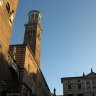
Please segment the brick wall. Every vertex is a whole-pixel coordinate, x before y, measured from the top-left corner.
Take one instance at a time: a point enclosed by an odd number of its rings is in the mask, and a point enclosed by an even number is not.
[[[13,23],[13,18],[15,17],[17,5],[18,5],[18,0],[0,0],[0,44],[2,48],[2,53],[5,55],[3,56],[7,58],[8,50],[10,42],[11,36],[13,25],[14,21]]]
[[[36,62],[36,61],[32,52],[31,51],[30,47],[29,47],[25,44],[20,44],[22,45],[17,44],[19,45],[11,45],[10,48],[11,53],[13,52],[11,51],[15,48],[14,47],[16,48],[16,52],[15,56],[16,54],[15,58],[17,62],[20,67],[20,73],[21,71],[20,75],[21,73],[20,77],[21,75],[20,79],[21,77],[20,81],[21,80],[20,82],[22,83],[22,88],[24,87],[24,83],[28,89],[29,87],[28,91],[29,89],[34,93],[32,94],[36,94],[38,96],[50,96],[50,91],[46,82],[46,80],[45,80],[43,75],[40,69],[40,68]],[[23,88],[22,91],[23,93]]]

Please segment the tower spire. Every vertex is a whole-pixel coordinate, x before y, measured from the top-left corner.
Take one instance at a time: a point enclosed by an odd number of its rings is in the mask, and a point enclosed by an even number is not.
[[[93,73],[93,69],[91,67],[91,73]]]
[[[56,89],[54,87],[54,96],[56,96]]]
[[[83,71],[83,77],[85,77],[85,73]]]

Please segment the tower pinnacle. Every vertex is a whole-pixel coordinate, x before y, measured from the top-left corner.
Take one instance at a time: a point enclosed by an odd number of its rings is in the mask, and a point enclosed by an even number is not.
[[[91,73],[93,73],[93,69],[91,67]]]

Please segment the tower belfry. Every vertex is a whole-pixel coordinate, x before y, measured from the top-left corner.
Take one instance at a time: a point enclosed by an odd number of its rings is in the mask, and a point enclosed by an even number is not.
[[[41,34],[40,36],[42,30],[41,27],[40,22],[41,16],[40,11],[34,10],[32,11],[30,11],[28,15],[29,16],[29,20],[27,24],[25,24],[25,29],[24,42],[22,43],[27,44],[28,44],[31,49],[31,51],[32,51],[37,63],[38,63],[39,66],[40,64],[40,44],[41,38],[40,40],[41,36],[40,38]]]

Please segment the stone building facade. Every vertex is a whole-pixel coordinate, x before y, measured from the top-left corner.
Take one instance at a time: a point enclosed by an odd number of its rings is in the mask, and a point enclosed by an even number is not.
[[[61,78],[61,81],[63,85],[63,92],[64,96],[96,96],[96,73],[92,71],[92,70],[91,68],[91,73],[90,73],[86,75],[83,73],[83,76],[75,77],[69,77]]]

